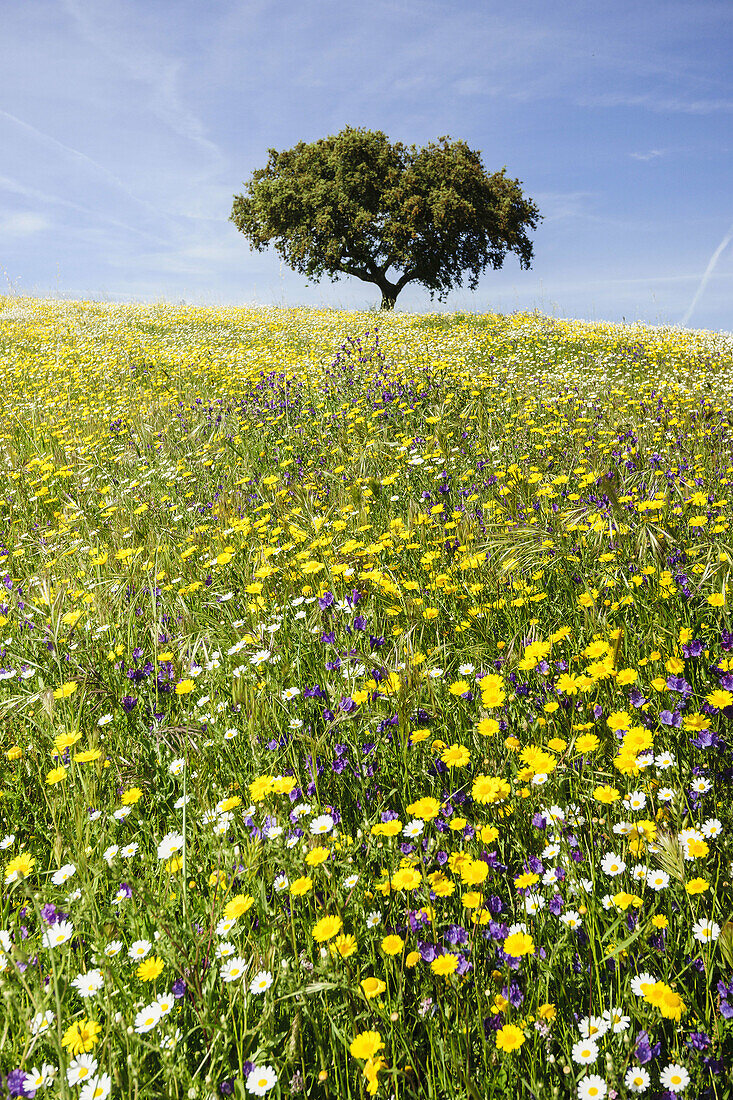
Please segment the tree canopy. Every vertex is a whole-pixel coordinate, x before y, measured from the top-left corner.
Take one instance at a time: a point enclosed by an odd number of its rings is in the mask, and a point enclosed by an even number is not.
[[[267,166],[254,171],[242,194],[235,195],[230,219],[258,252],[272,244],[287,265],[317,282],[324,274],[333,281],[345,273],[376,285],[382,293],[382,309],[392,308],[400,291],[410,282],[420,283],[441,301],[451,289],[462,286],[465,272],[472,291],[485,268],[500,269],[508,252],[516,253],[523,268],[528,269],[534,252],[526,230],[535,228],[541,216],[535,203],[523,195],[519,181],[505,176],[506,168],[488,175],[479,154],[464,142],[444,136],[421,148],[391,142],[383,132],[347,127],[338,134],[280,152],[270,148]]]

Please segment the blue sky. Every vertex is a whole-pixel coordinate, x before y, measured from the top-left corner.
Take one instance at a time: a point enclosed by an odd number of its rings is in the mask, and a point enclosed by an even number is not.
[[[446,133],[480,150],[490,172],[506,166],[546,217],[533,236],[536,260],[526,272],[511,255],[500,272],[487,271],[475,292],[455,290],[442,305],[415,284],[397,302],[402,309],[540,309],[555,316],[667,323],[733,331],[733,155],[733,6],[729,0],[551,1],[437,0],[85,0],[3,0],[0,71],[0,292],[96,298],[363,308],[379,302],[376,288],[347,277],[310,286],[281,263],[274,250],[255,254],[228,220],[233,196],[254,169],[265,165],[268,151],[335,133],[346,125],[383,129],[394,140],[421,145]]]

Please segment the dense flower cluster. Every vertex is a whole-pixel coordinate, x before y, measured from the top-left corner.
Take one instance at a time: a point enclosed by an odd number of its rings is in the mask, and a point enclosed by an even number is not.
[[[713,334],[557,321],[539,316],[374,316],[295,310],[202,310],[0,299],[3,380],[0,575],[0,1096],[181,1096],[610,1097],[726,1097],[733,1068],[732,721],[733,717],[731,340]]]

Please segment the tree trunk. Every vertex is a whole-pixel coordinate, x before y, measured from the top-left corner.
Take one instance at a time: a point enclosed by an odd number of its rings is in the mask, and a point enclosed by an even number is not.
[[[401,288],[394,284],[389,283],[386,280],[377,284],[382,294],[382,299],[380,307],[381,311],[388,311],[394,308],[397,296]]]

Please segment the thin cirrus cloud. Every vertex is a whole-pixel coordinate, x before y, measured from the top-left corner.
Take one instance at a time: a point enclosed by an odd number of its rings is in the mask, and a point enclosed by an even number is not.
[[[732,210],[723,181],[730,175],[730,116],[733,98],[728,62],[733,10],[720,0],[701,0],[693,7],[676,0],[620,1],[610,8],[567,0],[560,13],[537,0],[519,0],[508,9],[484,0],[373,0],[368,6],[354,0],[211,0],[204,13],[197,0],[128,0],[124,7],[113,0],[5,0],[0,55],[0,139],[4,152],[0,189],[0,263],[17,289],[78,295],[367,307],[377,300],[372,288],[353,279],[311,285],[284,266],[274,250],[253,253],[228,219],[233,197],[269,150],[331,134],[348,125],[382,129],[392,138],[419,145],[446,133],[480,150],[489,171],[506,166],[545,215],[535,232],[532,271],[522,271],[515,257],[482,278],[475,293],[457,288],[442,305],[414,284],[398,300],[401,308],[545,308],[561,315],[729,327],[731,252],[725,240]]]

